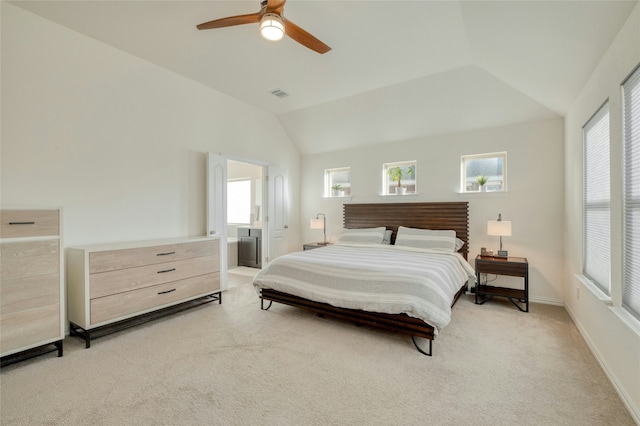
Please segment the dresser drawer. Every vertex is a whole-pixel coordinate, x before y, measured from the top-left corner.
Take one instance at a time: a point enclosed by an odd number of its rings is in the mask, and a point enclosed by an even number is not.
[[[48,236],[57,236],[60,234],[59,225],[59,210],[2,210],[0,213],[0,237],[5,238],[33,237]]]
[[[219,279],[219,272],[213,273],[135,290],[91,300],[90,313],[92,325],[148,310],[178,301],[220,290]]]
[[[218,244],[213,241],[201,241],[195,242],[182,243],[114,250],[93,252],[89,254],[89,274],[156,264],[185,259],[208,256],[213,256],[218,257]]]
[[[6,279],[2,278],[2,285],[0,288],[0,312],[3,314],[8,314],[30,309],[57,304],[59,304],[60,298],[60,278],[58,273],[34,276]]]
[[[208,274],[219,271],[219,257],[208,256],[182,260],[121,270],[99,273],[90,275],[90,299],[102,297],[168,282],[180,280],[194,276]]]
[[[60,303],[47,306],[8,314],[3,313],[0,317],[0,327],[2,330],[2,351],[3,355],[19,349],[24,348],[47,341],[53,341],[61,338],[60,309]]]
[[[59,240],[42,240],[40,241],[14,242],[0,244],[0,253],[1,275],[2,281],[15,278],[52,274],[60,274],[60,255]]]

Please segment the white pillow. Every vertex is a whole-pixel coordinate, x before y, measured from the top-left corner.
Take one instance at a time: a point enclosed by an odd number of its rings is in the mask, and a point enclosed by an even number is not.
[[[465,242],[459,238],[456,238],[456,251],[458,251],[464,246]]]
[[[385,230],[384,237],[382,243],[382,244],[389,245],[391,244],[391,239],[393,231],[391,230]]]
[[[395,242],[395,245],[428,249],[432,250],[452,253],[457,251],[457,240],[455,231],[451,230],[431,230],[414,228],[410,228],[399,226]]]
[[[382,244],[385,234],[386,227],[378,227],[376,228],[366,228],[348,229],[344,229],[338,241],[338,242],[349,243],[367,243]]]

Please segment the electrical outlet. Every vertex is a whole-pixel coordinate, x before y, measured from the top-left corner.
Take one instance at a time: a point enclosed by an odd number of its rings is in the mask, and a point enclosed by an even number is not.
[[[576,296],[577,300],[580,300],[580,288],[578,287],[576,287]]]

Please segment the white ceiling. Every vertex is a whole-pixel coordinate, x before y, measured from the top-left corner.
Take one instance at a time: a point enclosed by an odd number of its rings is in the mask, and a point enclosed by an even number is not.
[[[557,1],[366,1],[288,0],[284,15],[333,48],[322,56],[285,37],[281,42],[269,42],[259,37],[257,24],[210,30],[197,31],[196,24],[223,17],[258,12],[260,1],[20,1],[10,3],[277,115],[302,155],[564,116],[580,90],[638,1]],[[280,99],[269,93],[277,88],[291,95]]]

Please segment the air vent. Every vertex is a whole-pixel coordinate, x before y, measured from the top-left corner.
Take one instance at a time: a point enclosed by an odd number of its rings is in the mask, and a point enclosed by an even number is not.
[[[269,92],[273,95],[279,98],[283,98],[289,96],[289,94],[284,91],[280,89],[276,89]]]

